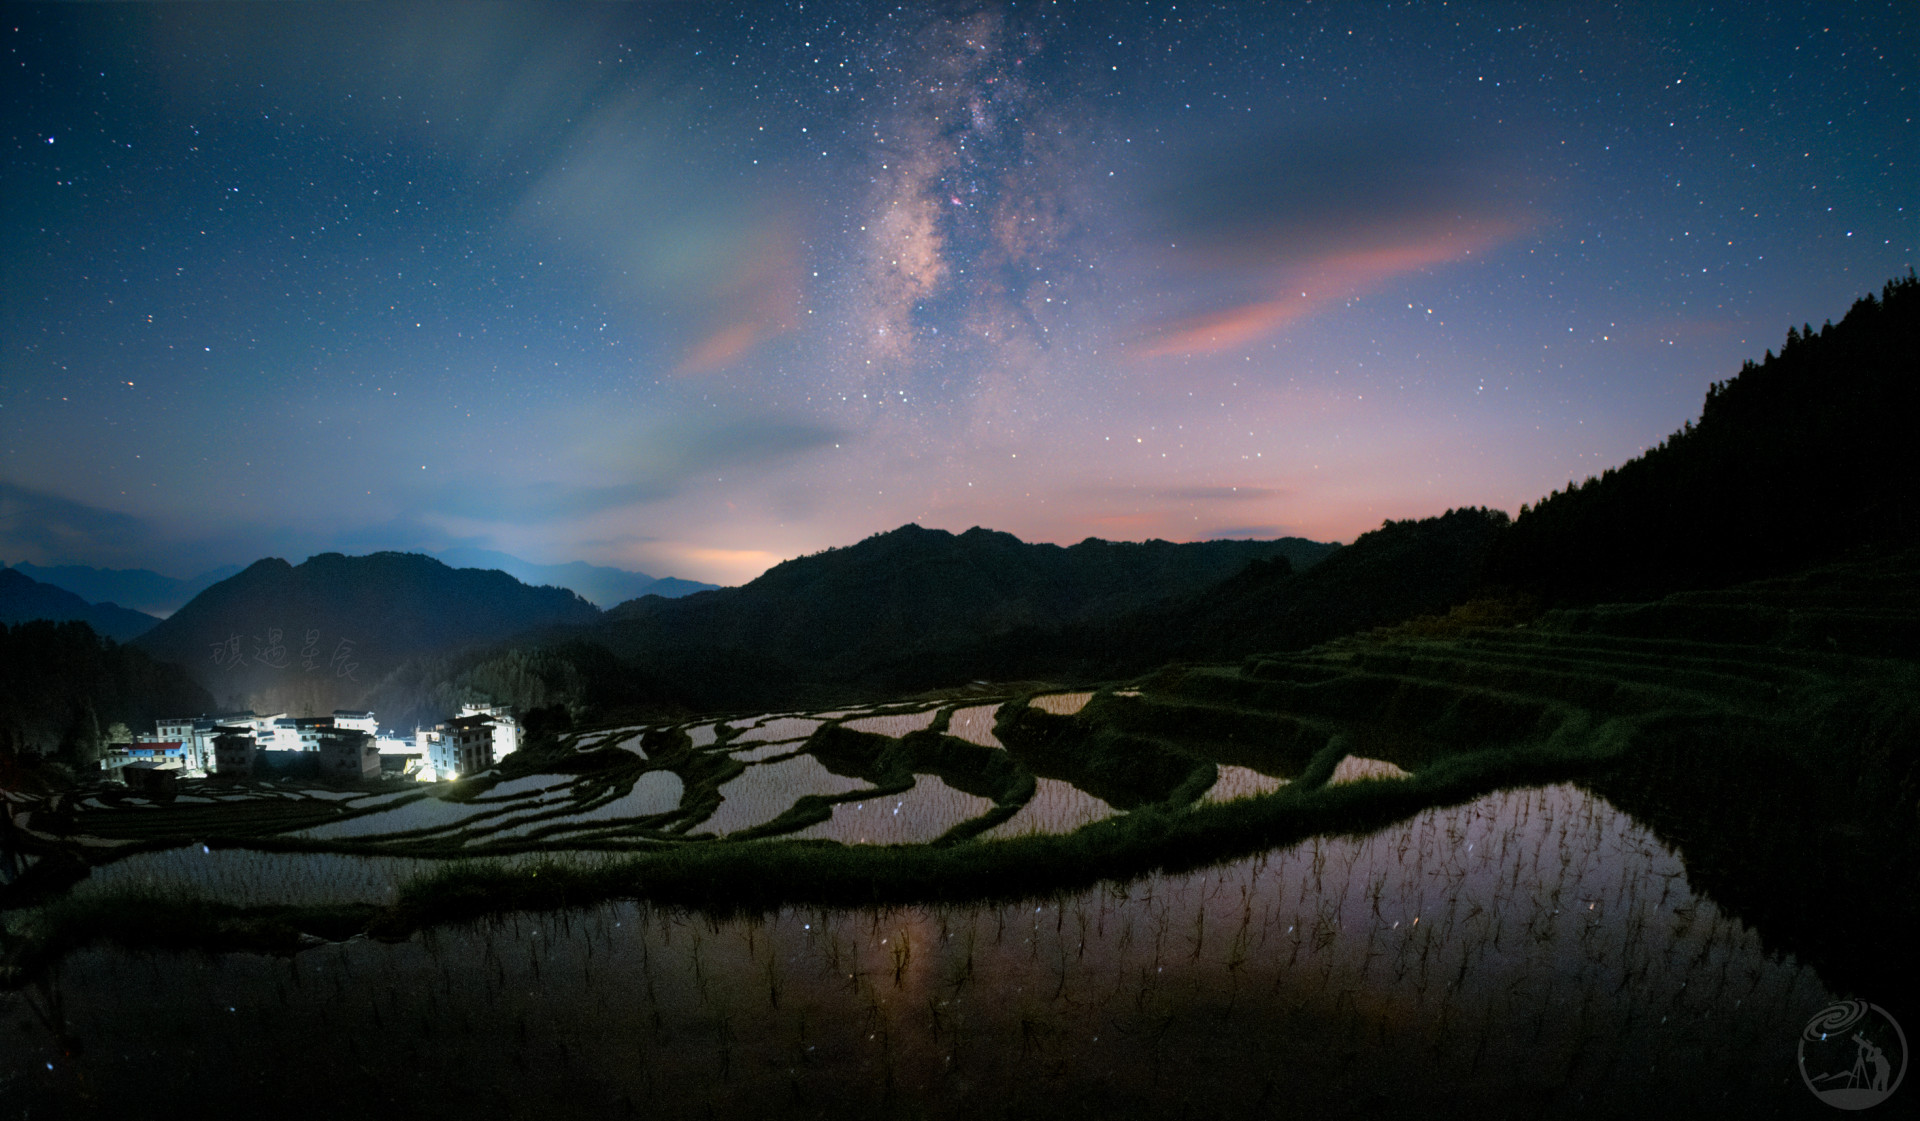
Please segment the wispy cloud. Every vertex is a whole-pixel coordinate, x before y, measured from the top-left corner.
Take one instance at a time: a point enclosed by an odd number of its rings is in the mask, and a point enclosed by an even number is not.
[[[25,560],[40,564],[80,563],[93,565],[141,567],[151,563],[159,535],[149,520],[75,501],[52,493],[0,481],[0,549],[8,562]]]
[[[1333,301],[1365,292],[1394,277],[1482,254],[1524,232],[1533,219],[1506,194],[1507,161],[1495,152],[1441,139],[1444,129],[1397,122],[1332,130],[1279,133],[1179,160],[1148,195],[1146,206],[1162,260],[1183,280],[1180,290],[1190,307],[1146,325],[1136,344],[1136,357],[1211,352],[1239,347],[1282,329]]]
[[[613,428],[600,416],[580,423],[580,434],[561,477],[534,480],[488,473],[434,486],[418,495],[422,508],[430,513],[484,523],[534,524],[576,519],[623,507],[655,503],[680,494],[703,481],[722,481],[737,474],[757,474],[789,463],[806,452],[850,438],[843,430],[805,419],[746,414],[712,418],[651,419]]]

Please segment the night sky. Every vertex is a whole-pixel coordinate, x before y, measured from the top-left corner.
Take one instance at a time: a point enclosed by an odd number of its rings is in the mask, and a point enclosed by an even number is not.
[[[0,108],[0,560],[152,567],[180,576],[264,556],[481,545],[540,562],[588,561],[722,583],[908,522],[960,531],[977,524],[1038,540],[1304,536],[1344,542],[1387,519],[1525,502],[1636,455],[1697,414],[1707,385],[1915,265],[1920,199],[1920,22],[1910,4],[806,4],[8,6]]]

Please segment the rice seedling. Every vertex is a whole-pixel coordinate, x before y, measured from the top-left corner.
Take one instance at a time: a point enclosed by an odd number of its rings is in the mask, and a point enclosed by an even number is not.
[[[320,906],[342,904],[384,905],[394,901],[400,886],[439,867],[436,861],[415,858],[308,852],[271,852],[240,848],[211,849],[200,844],[138,854],[102,867],[75,887],[70,896],[77,900],[108,898],[134,893],[202,900],[240,908]]]

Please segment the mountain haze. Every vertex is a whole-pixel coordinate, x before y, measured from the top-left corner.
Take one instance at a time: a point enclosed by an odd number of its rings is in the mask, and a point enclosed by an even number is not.
[[[238,565],[222,565],[188,579],[169,577],[148,569],[104,569],[81,565],[40,566],[21,561],[13,567],[38,581],[65,589],[92,603],[111,603],[163,618],[190,600],[202,590],[241,571]]]
[[[671,577],[658,578],[642,573],[577,561],[555,565],[535,564],[506,553],[469,547],[441,550],[436,557],[452,567],[500,570],[531,586],[551,586],[570,589],[600,608],[608,608],[630,599],[651,595],[673,598],[719,586]]]
[[[0,568],[0,623],[14,624],[37,620],[86,622],[97,634],[123,642],[146,632],[160,621],[153,616],[109,603],[91,603],[66,589],[36,580],[17,568]]]
[[[141,638],[137,644],[158,659],[181,662],[224,705],[308,713],[356,706],[371,685],[408,658],[453,652],[470,645],[493,643],[535,629],[592,623],[601,613],[571,590],[529,587],[499,571],[453,568],[423,555],[387,552],[360,557],[321,553],[296,566],[275,558],[264,559],[208,589]]]

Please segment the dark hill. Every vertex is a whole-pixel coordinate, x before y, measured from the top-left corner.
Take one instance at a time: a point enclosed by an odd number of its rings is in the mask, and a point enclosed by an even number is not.
[[[1302,540],[1114,543],[1091,538],[1071,547],[1026,543],[1008,534],[975,528],[958,535],[909,525],[850,546],[782,563],[747,585],[668,600],[648,596],[613,609],[599,631],[600,640],[624,656],[646,660],[693,651],[736,651],[810,680],[892,686],[904,683],[891,671],[876,680],[873,670],[981,643],[993,636],[1093,623],[1200,590],[1272,557],[1310,566],[1339,547]]]
[[[1897,546],[1920,539],[1920,464],[1907,429],[1920,405],[1920,280],[1910,276],[1856,302],[1840,323],[1789,331],[1783,349],[1709,389],[1701,417],[1642,456],[1523,509],[1497,550],[1491,568],[1495,579],[1567,603],[1646,597],[1781,573],[1865,546]]]
[[[357,557],[321,553],[296,567],[281,559],[264,559],[210,588],[140,639],[138,645],[160,659],[181,662],[223,703],[260,710],[322,711],[356,705],[370,686],[408,658],[449,653],[471,645],[495,643],[526,631],[594,622],[601,613],[573,592],[550,587],[530,588],[502,572],[451,568],[427,556],[389,552]]]
[[[964,646],[917,654],[888,668],[898,679],[920,685],[979,677],[997,680],[1048,679],[1096,681],[1142,672],[1167,662],[1236,660],[1251,654],[1301,650],[1333,638],[1425,614],[1440,613],[1470,597],[1484,581],[1488,556],[1509,520],[1503,511],[1464,507],[1434,518],[1388,522],[1329,554],[1324,561],[1298,572],[1283,559],[1251,562],[1235,574],[1189,594],[1112,616],[1091,618],[1056,629],[1029,627]]]
[[[124,723],[132,730],[151,731],[156,718],[196,714],[213,708],[212,698],[178,665],[159,664],[138,648],[103,639],[79,620],[57,623],[42,620],[0,627],[0,752],[19,750],[44,754],[59,752],[78,767],[97,761],[104,738],[115,723]]]
[[[1301,650],[1336,637],[1430,613],[1442,612],[1466,599],[1484,581],[1489,557],[1510,519],[1503,511],[1462,507],[1433,518],[1385,522],[1311,569],[1288,574],[1255,569],[1220,584],[1196,599],[1183,626],[1173,632],[1185,635],[1172,654],[1185,660],[1238,658],[1256,652]]]
[[[95,631],[117,641],[127,641],[149,630],[160,621],[155,617],[110,603],[93,604],[63,588],[38,581],[16,569],[4,568],[0,570],[0,623],[19,623],[35,620],[84,622]]]

